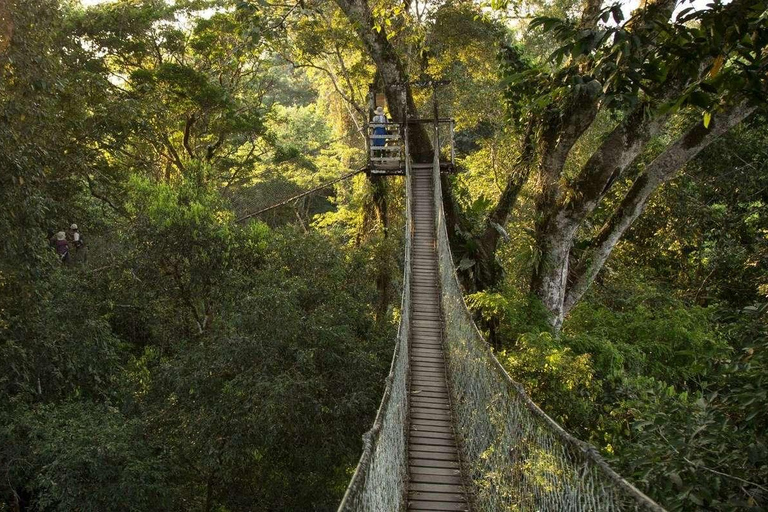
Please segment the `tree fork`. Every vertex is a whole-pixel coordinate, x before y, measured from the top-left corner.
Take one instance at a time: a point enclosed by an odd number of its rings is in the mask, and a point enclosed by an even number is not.
[[[757,108],[745,102],[713,116],[709,128],[704,127],[703,123],[699,122],[658,156],[635,181],[619,206],[605,223],[589,249],[579,260],[573,273],[572,284],[567,291],[563,307],[563,315],[567,314],[584,294],[596,277],[621,237],[636,219],[642,214],[652,193],[662,184],[670,179],[687,163],[718,138],[748,117]]]

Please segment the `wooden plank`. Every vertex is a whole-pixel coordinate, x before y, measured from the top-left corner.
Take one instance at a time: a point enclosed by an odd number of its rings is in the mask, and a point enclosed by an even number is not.
[[[410,436],[409,441],[409,446],[413,446],[416,442],[420,446],[430,446],[436,448],[442,448],[452,450],[457,450],[457,446],[452,440],[448,439],[427,438]]]
[[[436,334],[442,336],[443,329],[442,328],[442,322],[423,322],[419,321],[418,324],[412,324],[412,331],[428,334]]]
[[[446,384],[445,371],[441,368],[435,368],[429,369],[412,367],[412,381],[418,381],[427,383]]]
[[[434,368],[445,369],[445,359],[441,356],[411,353],[411,363],[419,364],[427,368]]]
[[[435,364],[429,367],[429,364],[422,361],[412,362],[411,366],[414,379],[423,380],[431,380],[435,379],[444,382],[446,381],[445,376],[445,368],[443,364]]]
[[[426,363],[430,363],[444,365],[444,357],[441,355],[438,356],[434,355],[422,354],[412,353],[412,360]]]
[[[410,415],[412,420],[420,420],[443,421],[450,423],[451,419],[451,415],[450,412],[444,411],[431,410],[423,409],[412,407],[410,411]]]
[[[451,421],[451,409],[433,409],[422,405],[412,404],[411,407],[411,419],[440,420]]]
[[[453,432],[441,432],[437,431],[425,430],[419,428],[415,426],[411,426],[409,429],[409,436],[417,436],[423,439],[435,439],[440,440],[455,441]]]
[[[446,432],[454,432],[450,421],[445,419],[441,420],[430,419],[416,418],[411,418],[411,424],[417,429],[421,428],[426,430],[428,429],[431,431],[444,431],[442,430],[431,430],[432,427],[444,428]]]
[[[414,348],[412,344],[411,357],[411,363],[420,363],[428,367],[445,367],[445,359],[440,349],[443,345],[438,341],[434,341],[431,350],[420,347]]]
[[[411,365],[413,377],[412,375],[413,380],[429,381],[433,380],[445,383],[446,381],[445,375],[446,375],[444,368],[442,365],[438,367],[428,367]]]
[[[438,367],[426,367],[422,366],[412,365],[412,372],[414,376],[414,379],[421,377],[425,378],[419,380],[424,380],[437,379],[445,382],[445,376],[446,374],[444,369],[442,366]]]
[[[452,446],[448,445],[420,444],[411,444],[409,447],[410,452],[415,454],[418,453],[433,453],[445,458],[442,460],[453,460],[453,457],[457,457],[457,450],[455,445]]]
[[[434,502],[429,502],[418,500],[409,501],[407,510],[417,512],[433,512],[437,511],[446,512],[455,512],[468,511],[469,509],[466,504],[445,504]]]
[[[443,411],[450,412],[450,405],[447,403],[439,404],[441,403],[434,403],[418,401],[412,401],[412,410],[417,407],[421,410],[425,410]]]
[[[411,339],[411,356],[414,357],[416,356],[434,354],[443,357],[442,348],[442,341],[434,337],[430,342],[423,338],[419,339],[412,336]]]
[[[461,474],[460,469],[444,468],[430,467],[414,466],[411,470],[412,475],[421,475],[442,476],[449,477],[460,478]]]
[[[419,390],[437,392],[447,392],[446,380],[442,378],[431,378],[420,376],[415,376],[411,378],[411,385],[413,390]]]
[[[437,386],[420,384],[411,380],[411,389],[416,392],[436,392],[438,393],[443,392],[443,393],[447,392],[447,388],[444,386]]]
[[[433,385],[437,384],[441,385],[445,385],[446,380],[443,377],[430,374],[414,372],[412,379],[415,382],[422,382],[426,385]]]
[[[428,344],[423,338],[417,341],[413,340],[411,344],[411,353],[414,357],[420,355],[444,358],[441,348],[442,344],[440,340],[436,339]]]
[[[425,382],[429,382],[441,385],[444,385],[446,381],[446,375],[444,371],[428,371],[421,369],[413,369],[412,381]]]
[[[428,340],[432,338],[436,338],[442,341],[442,329],[424,326],[412,326],[411,330],[413,335],[418,336],[424,336]]]
[[[411,399],[412,403],[421,405],[424,404],[428,404],[443,405],[450,408],[450,402],[448,397],[429,397],[421,396],[418,394],[412,394]]]
[[[414,432],[423,433],[442,434],[454,436],[453,428],[449,424],[441,425],[424,425],[420,423],[413,423],[410,427],[410,431]]]
[[[433,383],[437,383],[443,385],[446,383],[444,368],[444,365],[428,367],[420,366],[422,367],[416,367],[412,364],[412,381],[421,381],[428,385],[432,385]],[[414,363],[425,363],[425,361],[411,361]],[[432,371],[437,370],[439,371]]]
[[[409,466],[412,466],[428,468],[437,468],[452,469],[461,470],[458,461],[427,459],[419,457],[413,457],[409,459]]]
[[[411,351],[411,368],[421,368],[425,370],[445,370],[445,361],[441,355],[427,354],[422,351],[417,352],[417,351]]]
[[[420,381],[429,384],[435,383],[443,385],[446,383],[444,366],[436,367],[428,367],[411,365],[412,373],[411,381]]]
[[[442,347],[442,340],[436,337],[432,337],[428,338],[424,336],[419,337],[411,335],[411,347],[414,352],[421,351],[441,351]]]
[[[447,390],[440,390],[440,391],[421,389],[422,390],[412,389],[410,393],[411,397],[421,397],[435,399],[448,399],[448,395]]]
[[[417,341],[412,341],[411,346],[411,352],[413,356],[420,355],[438,357],[442,359],[444,358],[443,351],[441,348],[441,340],[436,339],[430,343],[426,343],[423,338]],[[416,346],[420,344],[426,345],[426,347]],[[426,348],[428,347],[434,347],[432,348]]]
[[[453,475],[436,475],[411,472],[410,477],[410,484],[418,483],[444,485],[452,485],[461,486],[463,483],[460,476]],[[411,469],[428,470],[433,468],[420,468],[414,467]]]
[[[438,333],[436,329],[433,329],[431,332],[422,330],[419,332],[422,334],[428,335],[430,334],[434,336],[437,332]],[[439,334],[442,334],[442,328],[439,332]]]
[[[429,392],[435,393],[446,392],[446,387],[439,387],[421,386],[417,384],[412,383],[412,393],[416,393],[420,392],[424,393]]]
[[[435,343],[442,343],[442,330],[435,330],[415,329],[415,328],[411,330],[412,332],[412,336],[418,336],[424,339],[413,340],[416,342],[422,342],[420,341]]]
[[[442,323],[438,321],[434,321],[418,319],[414,319],[413,323],[414,327],[420,327],[428,329],[436,330],[437,331],[442,332]]]
[[[447,396],[448,391],[445,378],[421,378],[421,376],[410,376],[411,390],[413,392],[418,392],[428,394],[432,394],[433,397],[437,393],[443,396]]]
[[[407,510],[412,511],[416,511],[433,512],[437,511],[444,512],[461,512],[470,510],[466,502],[429,501],[418,499],[413,499],[409,498],[408,506]]]
[[[409,500],[420,500],[440,502],[447,502],[464,503],[466,507],[466,500],[462,492],[457,493],[455,491],[452,493],[421,491],[416,490],[412,491],[409,490]]]
[[[451,439],[445,438],[440,438],[428,437],[420,433],[415,432],[411,432],[409,439],[409,443],[413,444],[439,446],[443,446],[449,448],[456,449],[456,444],[451,435]]]

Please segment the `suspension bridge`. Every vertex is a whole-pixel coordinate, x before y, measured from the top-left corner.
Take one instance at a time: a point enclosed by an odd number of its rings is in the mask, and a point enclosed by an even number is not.
[[[659,511],[665,510],[614,471],[592,446],[573,437],[533,403],[520,384],[512,380],[484,340],[464,302],[449,245],[442,202],[440,172],[453,167],[453,121],[434,118],[433,153],[432,163],[413,163],[408,146],[408,124],[371,125],[370,140],[382,139],[386,145],[370,144],[367,166],[273,205],[242,216],[240,222],[277,207],[283,206],[367,170],[371,175],[404,175],[406,186],[406,231],[401,319],[385,390],[372,428],[363,437],[363,451],[338,512],[451,511],[564,511],[568,512]],[[449,146],[447,162],[441,162],[441,146]],[[447,136],[441,139],[440,123],[448,124]],[[374,134],[375,127],[386,128],[386,135]]]
[[[367,511],[608,511],[631,510],[661,511],[665,510],[610,468],[593,447],[571,436],[531,401],[520,384],[513,381],[493,354],[477,328],[465,304],[449,246],[442,201],[440,174],[441,170],[439,119],[434,119],[434,155],[432,164],[414,164],[408,152],[407,124],[400,127],[404,137],[389,137],[403,142],[401,163],[406,179],[406,221],[404,271],[401,317],[393,358],[384,393],[373,427],[363,436],[363,452],[338,512]],[[451,164],[453,158],[452,129],[451,122],[449,140]],[[390,154],[385,153],[382,167],[391,167]],[[369,161],[376,167],[376,154]]]

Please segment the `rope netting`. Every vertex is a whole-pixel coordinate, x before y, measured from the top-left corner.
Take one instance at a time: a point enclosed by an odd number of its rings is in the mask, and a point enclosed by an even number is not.
[[[404,269],[400,320],[394,354],[383,397],[372,428],[363,437],[363,453],[339,508],[339,512],[356,511],[365,512],[397,511],[403,508],[407,487],[407,439],[410,309],[410,301],[412,205],[410,171],[406,169],[406,221]]]
[[[612,470],[592,446],[578,440],[566,432],[531,401],[520,384],[513,381],[496,358],[478,330],[466,306],[456,274],[448,239],[441,197],[438,155],[433,171],[437,227],[437,240],[446,355],[453,408],[454,426],[462,453],[465,477],[473,483],[473,511],[598,511],[643,510],[663,511],[663,509]]]

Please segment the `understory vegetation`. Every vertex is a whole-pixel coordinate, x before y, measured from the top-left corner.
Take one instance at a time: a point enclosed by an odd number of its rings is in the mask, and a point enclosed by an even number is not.
[[[466,301],[500,361],[543,410],[575,436],[596,446],[618,472],[669,510],[761,510],[768,507],[768,77],[768,7],[764,0],[738,0],[690,9],[689,2],[653,1],[636,4],[578,0],[520,2],[315,0],[280,3],[244,0],[0,0],[0,361],[0,511],[204,510],[213,511],[335,510],[354,471],[385,386],[401,308],[405,187],[402,178],[355,174],[366,162],[366,126],[375,100],[393,121],[434,114],[455,119],[455,170],[443,176],[446,225]],[[428,130],[412,129],[411,154],[433,154]]]

